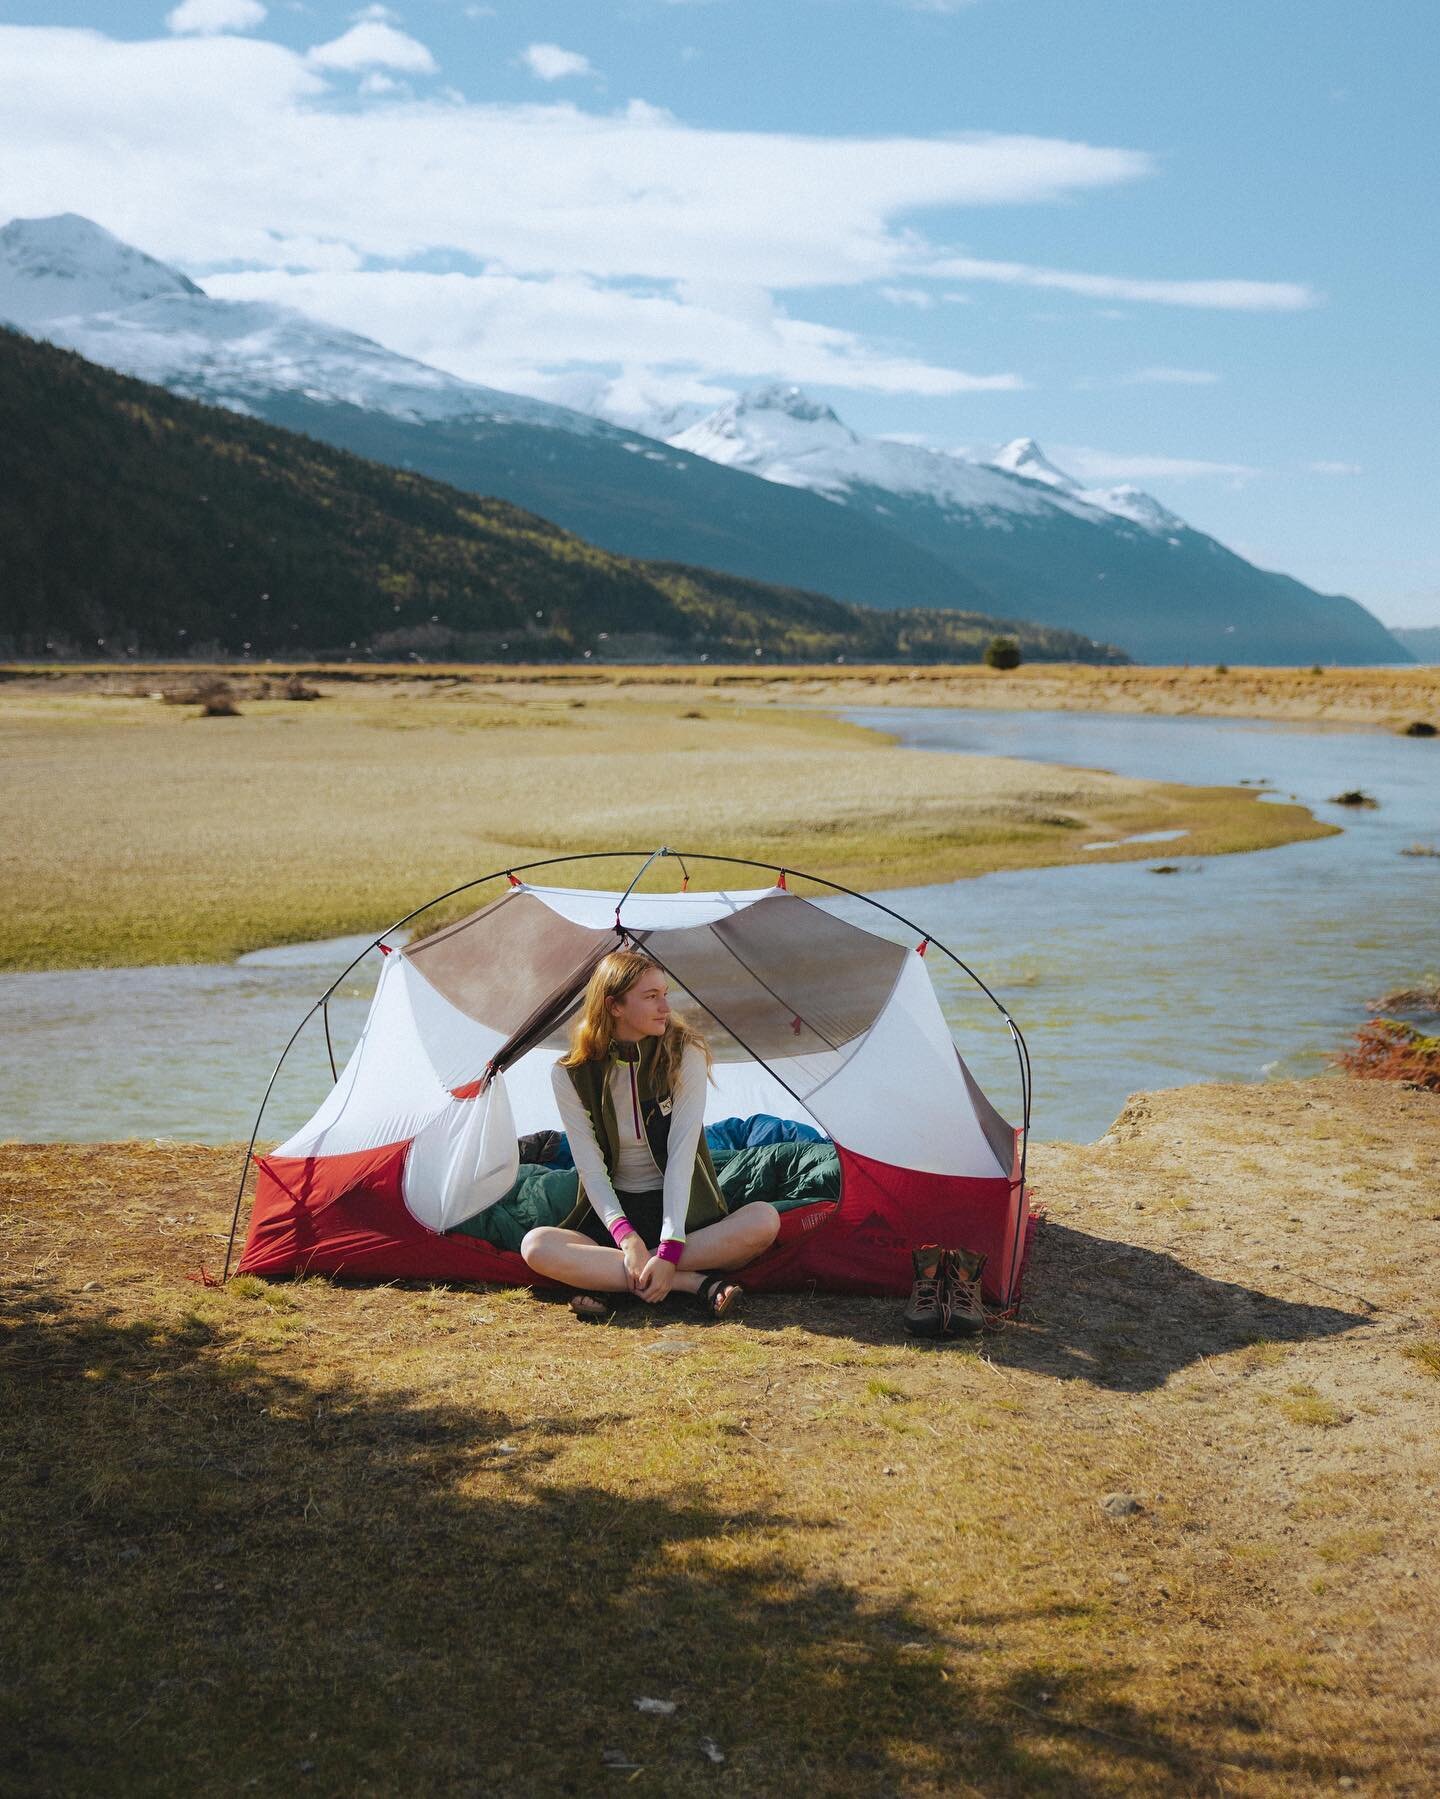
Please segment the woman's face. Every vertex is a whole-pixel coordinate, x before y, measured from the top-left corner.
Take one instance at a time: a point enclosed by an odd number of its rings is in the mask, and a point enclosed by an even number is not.
[[[663,1036],[670,1018],[667,980],[660,971],[655,970],[642,975],[621,998],[611,998],[607,1001],[614,1019],[616,1036],[623,1041],[636,1041],[645,1036]]]

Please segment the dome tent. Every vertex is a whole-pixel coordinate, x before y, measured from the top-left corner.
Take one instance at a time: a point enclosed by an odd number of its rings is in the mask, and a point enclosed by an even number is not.
[[[549,1076],[594,965],[614,947],[638,947],[660,964],[716,1056],[705,1121],[754,1112],[816,1126],[839,1153],[840,1197],[786,1210],[776,1242],[744,1271],[747,1288],[905,1294],[912,1280],[911,1250],[923,1243],[959,1244],[987,1255],[986,1297],[1004,1307],[1017,1301],[1027,1230],[1024,1153],[1029,1111],[1029,1062],[1020,1031],[972,970],[937,943],[994,1001],[1016,1045],[1024,1098],[1024,1123],[1014,1129],[985,1098],[953,1042],[925,965],[926,938],[905,947],[789,890],[785,870],[725,857],[698,857],[777,873],[771,887],[690,892],[651,894],[634,891],[651,863],[680,852],[653,851],[623,893],[533,885],[518,878],[536,868],[643,852],[559,858],[504,872],[509,886],[494,902],[402,949],[375,939],[383,958],[375,995],[355,1049],[313,1118],[275,1151],[254,1158],[258,1179],[241,1272],[534,1283],[520,1256],[454,1229],[505,1196],[518,1176],[518,1137],[559,1126]],[[919,928],[869,896],[794,871],[919,933]],[[323,1012],[342,974],[296,1029]],[[235,1200],[238,1221],[251,1155]]]

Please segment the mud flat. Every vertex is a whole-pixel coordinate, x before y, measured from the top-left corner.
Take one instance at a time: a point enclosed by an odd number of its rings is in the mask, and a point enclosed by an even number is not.
[[[1168,855],[1212,855],[1331,834],[1302,806],[1264,803],[1239,788],[1184,786],[1010,759],[896,748],[882,735],[744,685],[627,685],[630,677],[489,679],[479,675],[316,680],[311,704],[282,698],[283,682],[254,670],[230,673],[235,716],[201,717],[198,705],[165,702],[195,672],[129,671],[0,681],[0,753],[8,770],[0,847],[0,969],[40,969],[227,960],[248,950],[381,928],[431,895],[479,875],[543,857],[668,844],[807,868],[861,889],[915,885],[982,873],[1086,860],[1088,842],[1126,840],[1111,858],[1145,857],[1163,831]],[[602,864],[553,869],[545,878],[594,885]],[[766,875],[696,868],[699,881],[764,883]]]

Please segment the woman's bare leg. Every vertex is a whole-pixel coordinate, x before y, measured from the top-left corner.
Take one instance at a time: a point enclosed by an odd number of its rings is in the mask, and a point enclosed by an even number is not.
[[[606,1248],[579,1232],[559,1227],[538,1227],[525,1235],[520,1252],[527,1265],[538,1274],[570,1286],[604,1292],[628,1292],[630,1285],[623,1256],[619,1248]],[[671,1290],[693,1292],[699,1287],[699,1275],[677,1269]]]
[[[773,1242],[780,1226],[780,1215],[768,1202],[750,1202],[713,1224],[702,1228],[687,1239],[677,1272],[677,1280],[688,1271],[739,1270],[759,1255]]]

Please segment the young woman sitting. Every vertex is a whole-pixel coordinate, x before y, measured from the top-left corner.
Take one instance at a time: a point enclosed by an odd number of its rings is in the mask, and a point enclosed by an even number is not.
[[[578,1289],[570,1303],[580,1318],[605,1317],[608,1308],[601,1295],[630,1293],[656,1305],[674,1291],[693,1295],[708,1314],[720,1318],[735,1308],[743,1289],[728,1277],[771,1245],[780,1217],[768,1202],[751,1202],[728,1214],[702,1134],[705,1093],[712,1057],[701,1033],[670,1011],[665,973],[643,953],[619,949],[601,960],[588,984],[569,1050],[552,1071],[555,1098],[580,1178],[580,1203],[564,1224],[529,1231],[520,1245],[525,1262],[535,1273]]]

